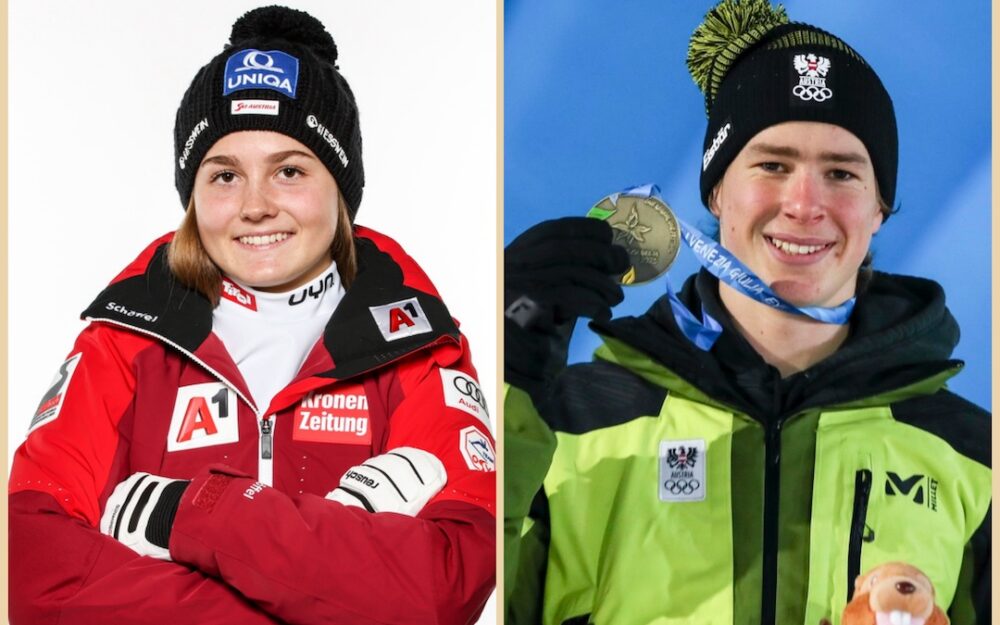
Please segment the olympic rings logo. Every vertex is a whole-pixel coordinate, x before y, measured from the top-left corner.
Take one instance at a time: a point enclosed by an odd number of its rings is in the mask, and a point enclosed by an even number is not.
[[[685,479],[680,479],[676,480],[672,479],[668,479],[663,484],[664,488],[673,495],[683,494],[688,495],[692,494],[701,487],[700,480],[694,479],[689,480]]]
[[[812,100],[818,102],[826,101],[832,97],[832,90],[827,87],[820,87],[813,85],[796,85],[793,89],[793,94],[805,101]]]

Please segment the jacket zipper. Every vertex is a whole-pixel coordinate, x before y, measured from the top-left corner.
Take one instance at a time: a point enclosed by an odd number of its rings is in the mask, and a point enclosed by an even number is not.
[[[781,430],[784,420],[778,419],[772,424],[766,425],[765,454],[764,505],[763,515],[764,523],[762,572],[763,578],[761,613],[761,625],[775,625],[776,619],[778,543],[778,524],[780,475],[781,439]]]
[[[861,469],[855,473],[855,488],[849,539],[847,579],[847,601],[851,601],[854,590],[854,582],[860,572],[862,544],[864,540],[864,533],[866,526],[866,520],[872,482],[872,472],[868,469]]]
[[[105,318],[88,317],[87,320],[101,322],[125,328],[160,340],[174,348],[188,357],[215,377],[226,386],[234,391],[253,411],[258,416],[259,438],[258,481],[269,486],[273,485],[273,425],[270,417],[262,416],[256,406],[233,385],[220,374],[199,359],[192,353],[163,336],[147,330]],[[432,346],[451,335],[443,335],[430,343],[426,347]],[[385,366],[392,363],[406,355],[405,354],[380,365]]]
[[[255,405],[224,377],[198,358],[192,353],[161,335],[113,320],[104,318],[88,318],[89,321],[103,322],[125,328],[160,340],[182,353],[211,374],[227,387],[233,390],[253,411],[256,415],[261,416]],[[258,424],[260,428],[260,455],[258,461],[258,481],[269,486],[273,485],[273,457],[272,424],[270,418],[260,417]]]
[[[273,486],[273,447],[272,430],[274,425],[276,425],[276,418],[273,423],[270,416],[266,416],[259,419],[260,435],[259,439],[260,453],[258,464],[258,481],[269,486]]]

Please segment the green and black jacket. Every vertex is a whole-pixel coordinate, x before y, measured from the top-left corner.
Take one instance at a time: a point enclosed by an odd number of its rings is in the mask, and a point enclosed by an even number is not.
[[[644,315],[591,325],[605,339],[592,363],[568,367],[536,410],[525,392],[508,387],[505,414],[506,478],[506,589],[508,623],[682,624],[816,624],[826,617],[837,625],[858,574],[887,561],[906,561],[925,571],[936,586],[937,602],[957,625],[990,622],[990,414],[946,390],[945,383],[963,364],[949,358],[958,338],[958,326],[946,308],[941,287],[926,280],[877,273],[853,311],[850,336],[836,353],[806,370],[783,379],[739,336],[718,298],[718,283],[705,272],[688,281],[681,297],[692,311],[703,306],[724,325],[724,333],[710,353],[697,350],[678,332],[665,297]]]

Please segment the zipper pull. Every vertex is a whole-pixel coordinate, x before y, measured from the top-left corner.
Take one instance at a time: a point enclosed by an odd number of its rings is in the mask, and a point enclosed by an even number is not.
[[[261,419],[261,455],[262,459],[272,459],[272,437],[271,432],[272,426],[270,418],[266,417]]]

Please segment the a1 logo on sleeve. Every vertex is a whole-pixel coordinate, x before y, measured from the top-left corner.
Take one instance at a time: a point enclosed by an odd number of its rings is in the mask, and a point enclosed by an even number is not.
[[[371,307],[369,309],[381,333],[386,341],[392,341],[419,334],[430,332],[432,328],[416,297],[384,305]]]
[[[460,431],[460,450],[469,468],[478,471],[491,472],[495,471],[495,464],[496,456],[494,448],[489,438],[485,435],[475,426],[468,426]]]
[[[42,398],[29,426],[29,432],[40,426],[53,421],[57,418],[64,403],[67,390],[74,372],[82,356],[82,352],[72,356],[61,365],[48,390]]]
[[[238,409],[236,393],[231,389],[220,382],[190,385],[179,388],[168,433],[167,448],[168,452],[179,451],[238,442],[239,436],[237,413]]]
[[[439,368],[442,381],[443,392],[445,405],[459,409],[479,419],[489,429],[489,416],[485,398],[477,382],[472,375],[454,369]]]

